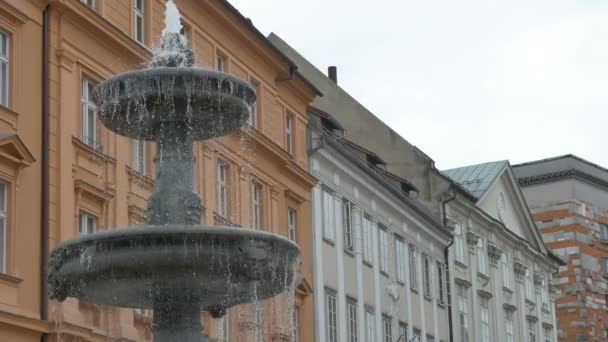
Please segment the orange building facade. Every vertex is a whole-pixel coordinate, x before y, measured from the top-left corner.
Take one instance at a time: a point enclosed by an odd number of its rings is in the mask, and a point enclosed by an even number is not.
[[[41,254],[47,228],[49,250],[62,241],[97,231],[145,223],[147,201],[154,187],[156,146],[152,143],[134,141],[110,132],[98,122],[89,92],[96,83],[111,76],[146,64],[164,26],[165,0],[6,0],[0,2],[0,146],[0,226],[3,242],[3,271],[0,275],[0,341],[39,341],[42,334],[55,341],[59,334],[64,340],[106,341],[108,336],[121,341],[150,341],[150,312],[100,307],[70,299],[62,304],[51,302],[46,309],[41,283]],[[224,0],[176,0],[183,17],[184,32],[200,66],[224,71],[251,82],[257,90],[258,100],[248,128],[219,139],[195,144],[195,189],[204,204],[203,223],[213,225],[233,225],[270,231],[296,240],[302,252],[296,288],[294,319],[299,341],[313,340],[313,302],[309,291],[312,280],[312,242],[310,196],[315,180],[308,172],[306,146],[307,106],[319,92],[299,76],[290,60],[275,49],[240,13]],[[264,312],[262,321],[246,318],[235,308],[220,325],[208,318],[205,333],[213,337],[242,341],[257,326],[268,340],[292,340],[292,332],[267,327],[273,321],[285,319],[284,304],[278,303]],[[43,216],[43,202],[45,171],[48,182],[48,215]],[[46,113],[48,121],[48,148],[43,148],[43,118]],[[48,55],[47,77],[43,78],[45,61],[44,46]],[[43,45],[45,29],[48,35],[47,45]],[[5,69],[8,81],[2,81]]]

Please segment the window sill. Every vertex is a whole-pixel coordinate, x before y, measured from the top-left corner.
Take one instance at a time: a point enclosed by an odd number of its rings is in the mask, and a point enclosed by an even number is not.
[[[9,275],[10,274],[0,273],[0,284],[9,285],[7,286],[17,287],[19,284],[23,282],[23,279]]]
[[[445,302],[439,302],[438,300],[437,304],[439,308],[445,309],[447,306]]]
[[[323,237],[324,242],[325,242],[331,245],[331,246],[335,246],[335,242],[325,237]]]
[[[512,295],[513,294],[513,290],[508,287],[504,286],[503,287],[503,292],[505,292]]]
[[[418,289],[416,288],[410,288],[411,291],[417,294],[418,294]]]
[[[405,282],[403,281],[397,280],[397,284],[404,287],[405,286]]]
[[[16,129],[17,127],[17,120],[19,116],[20,115],[16,112],[7,107],[0,105],[0,118],[8,123],[14,128]]]
[[[432,297],[428,295],[424,295],[424,299],[429,302],[432,302]]]
[[[348,249],[344,249],[344,253],[349,256],[354,258],[355,256],[355,255],[354,251]]]
[[[465,270],[468,269],[468,266],[462,262],[457,260],[454,261],[454,262],[456,266],[457,266]]]
[[[371,268],[373,268],[373,264],[371,262],[367,261],[366,262],[364,259],[363,264]]]
[[[382,270],[381,269],[380,274],[388,278],[390,278],[390,276],[387,271]]]

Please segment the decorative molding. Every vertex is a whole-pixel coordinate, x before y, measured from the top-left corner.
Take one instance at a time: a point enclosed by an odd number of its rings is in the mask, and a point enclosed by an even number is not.
[[[525,302],[527,310],[529,313],[533,313],[536,307],[536,303],[528,299],[526,299]],[[538,320],[535,316],[536,320]],[[527,316],[529,316],[528,314]]]
[[[469,249],[469,253],[471,254],[475,254],[478,242],[480,238],[480,236],[475,233],[471,231],[467,231],[466,234],[466,239]]]
[[[516,276],[516,280],[519,282],[523,282],[526,272],[528,268],[521,260],[517,259],[514,262],[514,272]]]
[[[537,316],[527,314],[526,317],[525,315],[527,321],[534,322],[538,322],[538,317],[535,317]]]
[[[128,208],[128,215],[131,220],[129,220],[135,222],[138,224],[143,224],[147,222],[147,214],[146,210],[140,208],[134,205],[129,205]]]
[[[75,188],[77,192],[85,192],[97,198],[103,202],[106,203],[113,199],[114,195],[114,191],[109,191],[105,189],[102,189],[81,179],[75,179]]]
[[[494,243],[489,242],[487,245],[487,252],[489,257],[489,261],[491,266],[497,267],[499,261],[503,253]]]
[[[290,189],[286,189],[284,192],[286,197],[291,200],[297,204],[300,204],[306,201],[306,198]]]
[[[19,284],[23,282],[23,279],[7,274],[3,273],[2,273],[0,273],[0,284],[3,284],[8,285],[13,287],[17,287]]]
[[[148,191],[153,192],[154,190],[156,181],[153,179],[136,171],[127,165],[126,170],[128,177],[129,181],[140,186]]]
[[[517,310],[517,307],[509,303],[503,303],[503,308],[508,311],[513,312]]]
[[[525,187],[535,185],[551,183],[570,179],[574,179],[595,186],[604,190],[608,190],[608,181],[599,178],[576,169],[570,169],[568,170],[558,171],[535,176],[521,178],[518,180],[521,187]]]
[[[484,298],[491,299],[493,296],[494,295],[490,292],[486,291],[482,289],[478,289],[477,292],[479,296]]]
[[[545,279],[545,277],[541,274],[539,272],[535,272],[533,276],[533,280],[535,288],[536,287],[540,287],[542,286]]]
[[[464,278],[456,277],[454,280],[456,284],[466,287],[466,288],[470,288],[472,285],[472,283]]]

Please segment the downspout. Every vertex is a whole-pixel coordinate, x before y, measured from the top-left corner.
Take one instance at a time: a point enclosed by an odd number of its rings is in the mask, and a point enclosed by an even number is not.
[[[48,188],[49,182],[49,5],[47,5],[43,12],[42,37],[42,140],[41,163],[41,181],[42,185],[41,194],[41,244],[40,248],[41,252],[40,307],[40,317],[41,321],[48,321],[48,302],[47,285],[49,244],[49,228],[48,224],[49,214],[49,206],[48,208],[49,196]],[[47,342],[47,333],[41,335],[41,342]]]
[[[449,244],[445,247],[444,251],[444,255],[446,267],[446,279],[448,298],[448,303],[447,307],[448,311],[448,319],[449,341],[454,342],[453,335],[452,305],[452,299],[450,281],[449,251],[449,247],[450,248],[454,242],[454,238],[451,238]],[[452,189],[452,196],[441,203],[442,206],[443,224],[447,229],[448,221],[446,210],[446,205],[450,202],[456,200],[456,192],[451,184],[448,190]]]

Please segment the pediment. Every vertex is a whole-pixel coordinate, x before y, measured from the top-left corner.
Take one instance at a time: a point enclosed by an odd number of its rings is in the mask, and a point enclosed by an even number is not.
[[[24,166],[29,166],[35,162],[35,158],[18,135],[14,134],[4,134],[0,133],[0,157],[3,157],[17,164],[20,164]]]

